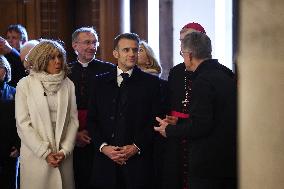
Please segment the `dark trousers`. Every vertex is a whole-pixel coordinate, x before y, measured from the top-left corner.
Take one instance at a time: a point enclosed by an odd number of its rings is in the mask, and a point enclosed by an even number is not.
[[[125,170],[122,164],[122,166],[118,165],[116,167],[116,181],[115,186],[111,187],[107,186],[108,187],[91,187],[87,189],[134,189],[131,185],[131,183],[129,179],[127,179],[127,175],[125,174],[127,174],[126,169]]]
[[[77,146],[74,148],[73,157],[74,176],[75,182],[75,188],[78,189],[88,189],[89,180],[90,178],[93,165],[93,162],[94,148],[92,143],[84,147],[77,147]]]
[[[127,169],[124,168],[122,164],[122,166],[118,165],[116,167],[116,189],[132,189],[133,187],[131,185],[131,181],[130,181],[128,176],[127,173]]]
[[[117,165],[116,168],[116,183],[114,187],[108,187],[110,186],[102,187],[90,187],[87,189],[155,189],[159,189],[152,186],[147,185],[143,186],[134,186],[133,183],[134,185],[133,181],[130,180],[130,176],[128,174],[127,169],[123,166]]]
[[[209,179],[193,178],[189,178],[189,189],[237,189],[237,183],[236,179]]]
[[[165,140],[161,138],[159,142],[158,140],[155,145],[154,156],[155,162],[154,166],[155,170],[155,176],[156,188],[161,189],[184,189],[183,184],[183,168],[182,149],[180,139],[169,139]]]
[[[8,157],[8,158],[2,161],[0,167],[0,188],[3,189],[15,189],[16,187],[16,166],[17,158],[12,158]]]

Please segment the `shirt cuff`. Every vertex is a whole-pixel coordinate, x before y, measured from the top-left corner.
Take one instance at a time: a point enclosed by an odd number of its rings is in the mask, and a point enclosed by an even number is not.
[[[138,150],[137,154],[140,155],[141,152],[139,151],[141,151],[139,147],[134,143],[133,144]]]
[[[103,147],[109,145],[105,142],[103,143],[102,143],[99,149],[100,152],[102,152],[102,149]]]

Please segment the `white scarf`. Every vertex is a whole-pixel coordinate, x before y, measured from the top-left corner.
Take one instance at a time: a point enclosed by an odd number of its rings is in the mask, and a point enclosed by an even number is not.
[[[42,71],[44,72],[38,72],[38,73],[31,70],[31,71],[30,75],[36,78],[37,79],[41,82],[45,92],[49,94],[55,94],[60,89],[61,85],[62,82],[65,77],[65,72],[63,71],[57,74],[47,74],[49,73]]]

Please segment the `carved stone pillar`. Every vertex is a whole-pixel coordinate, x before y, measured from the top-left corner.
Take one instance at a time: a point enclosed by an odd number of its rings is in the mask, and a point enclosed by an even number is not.
[[[146,40],[147,42],[148,38],[148,0],[130,0],[130,12],[131,32],[137,33],[141,39]]]
[[[115,37],[123,31],[123,21],[124,23],[123,14],[123,5],[124,1],[122,0],[100,0],[100,39],[101,59],[107,61],[114,63],[116,63],[116,60],[113,56],[113,42]]]
[[[160,3],[159,18],[160,16],[159,26],[159,30],[160,36],[159,41],[160,45],[160,60],[163,71],[161,77],[162,78],[167,80],[170,68],[174,67],[173,66],[173,1],[171,0],[160,0],[159,5]]]

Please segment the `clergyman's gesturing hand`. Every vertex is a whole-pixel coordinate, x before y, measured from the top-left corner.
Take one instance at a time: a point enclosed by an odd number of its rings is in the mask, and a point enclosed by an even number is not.
[[[159,127],[154,127],[154,130],[160,133],[162,136],[167,137],[166,134],[165,128],[170,124],[166,122],[164,118],[164,120],[160,119],[162,118],[156,117],[156,119],[159,123]]]

